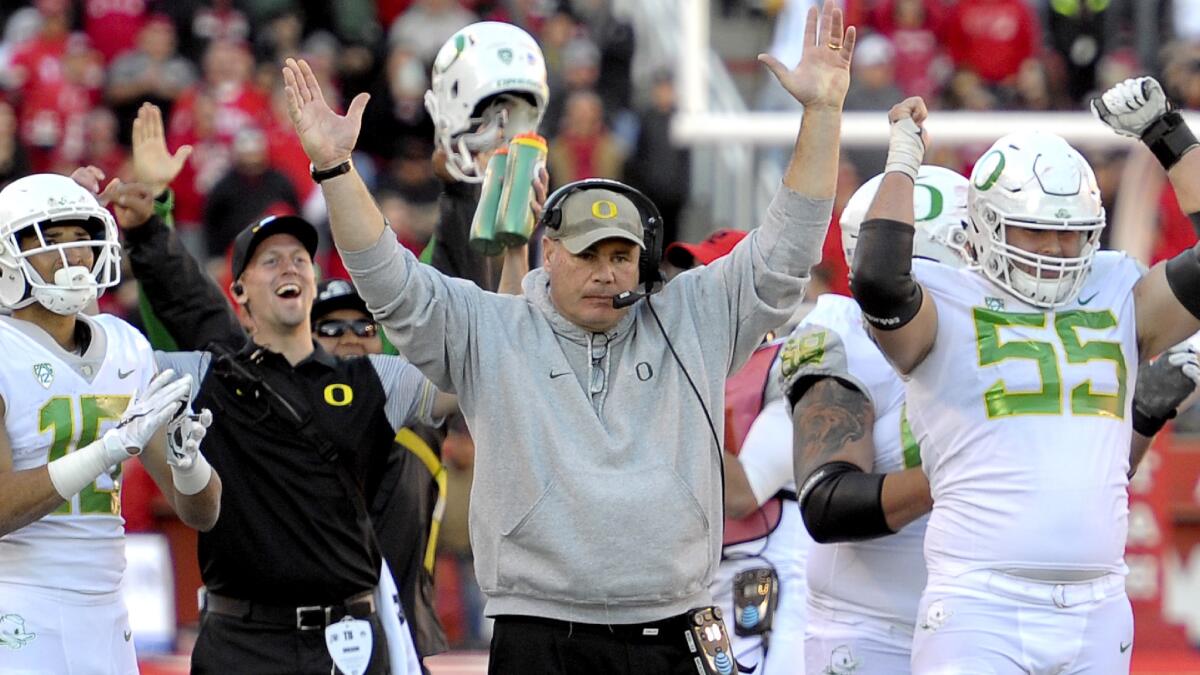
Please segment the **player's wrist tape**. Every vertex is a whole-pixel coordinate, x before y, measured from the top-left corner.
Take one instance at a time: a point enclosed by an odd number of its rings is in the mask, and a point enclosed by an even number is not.
[[[903,327],[915,317],[921,306],[923,292],[911,274],[912,264],[911,259],[915,230],[913,226],[902,222],[877,218],[862,222],[854,260],[854,267],[850,282],[851,290],[868,323],[881,330],[893,330]]]
[[[192,466],[186,470],[171,466],[172,479],[176,490],[182,495],[194,495],[202,491],[208,484],[212,474],[212,469],[203,454],[198,453]]]
[[[55,489],[63,499],[69,499],[94,481],[110,467],[132,456],[122,447],[121,436],[110,430],[102,438],[91,443],[47,464],[50,479]]]
[[[1177,416],[1177,410],[1171,410],[1170,413],[1162,417],[1152,417],[1139,410],[1136,401],[1132,408],[1132,422],[1133,430],[1139,434],[1147,438],[1152,437],[1161,431],[1167,422]]]
[[[1164,168],[1169,170],[1190,150],[1200,144],[1178,111],[1174,110],[1166,113],[1150,124],[1141,136],[1141,140],[1152,152]]]
[[[883,474],[867,474],[859,467],[849,462],[833,461],[818,467],[802,485],[798,499],[804,522],[812,538],[819,544],[858,541],[889,535],[894,533],[887,525],[882,503]]]
[[[1195,317],[1200,319],[1200,249],[1200,243],[1195,247],[1186,249],[1166,262],[1165,269],[1165,275],[1169,286],[1176,299]]]
[[[884,173],[895,172],[903,173],[915,181],[924,157],[925,147],[921,137],[920,127],[910,118],[905,118],[893,123],[891,127],[888,153],[885,165]]]

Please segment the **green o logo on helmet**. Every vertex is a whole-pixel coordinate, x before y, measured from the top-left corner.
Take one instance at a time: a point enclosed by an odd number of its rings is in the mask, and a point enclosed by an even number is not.
[[[918,222],[930,221],[935,219],[941,215],[944,209],[944,198],[940,190],[933,186],[927,184],[917,183],[915,187],[923,188],[929,192],[929,208],[928,213],[915,219]]]
[[[1004,169],[1006,162],[1003,152],[999,150],[992,150],[981,159],[974,172],[976,177],[973,183],[975,188],[981,191],[986,191],[994,186]],[[987,171],[988,164],[994,162],[994,166],[982,182],[978,179]]]

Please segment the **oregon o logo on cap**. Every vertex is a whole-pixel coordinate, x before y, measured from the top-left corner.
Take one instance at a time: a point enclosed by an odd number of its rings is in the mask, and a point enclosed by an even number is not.
[[[351,387],[342,383],[335,383],[327,386],[324,391],[324,396],[326,403],[332,406],[340,407],[349,405],[353,400],[353,391]]]
[[[597,200],[592,204],[591,211],[594,217],[605,220],[614,218],[619,214],[615,203],[609,200]]]

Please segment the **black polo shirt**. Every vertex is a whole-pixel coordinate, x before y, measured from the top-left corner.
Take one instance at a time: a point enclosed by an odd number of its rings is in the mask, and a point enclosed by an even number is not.
[[[381,560],[365,534],[367,530],[333,463],[323,458],[312,436],[297,432],[297,420],[259,384],[245,381],[206,352],[159,354],[160,366],[192,373],[199,385],[193,409],[210,408],[215,418],[200,449],[221,477],[223,488],[220,518],[211,531],[199,534],[199,560],[204,585],[216,594],[264,603],[295,606],[331,604],[376,586]],[[318,345],[309,357],[293,366],[281,355],[250,344],[233,357],[312,422],[308,427],[331,445],[361,487],[383,470],[398,427],[429,420],[434,388],[415,368],[399,357],[377,356],[336,360]]]

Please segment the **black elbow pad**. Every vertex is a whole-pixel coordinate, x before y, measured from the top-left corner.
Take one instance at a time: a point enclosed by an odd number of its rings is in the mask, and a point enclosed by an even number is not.
[[[912,266],[911,258],[915,231],[914,227],[902,222],[884,219],[871,219],[862,224],[854,258],[853,273],[850,280],[850,288],[866,319],[871,325],[880,330],[894,330],[902,327],[912,320],[920,309],[922,298],[921,289],[911,274]]]
[[[822,465],[812,473],[801,488],[799,502],[804,523],[814,541],[821,544],[858,541],[876,538],[895,533],[887,525],[881,499],[884,474],[866,473],[850,462],[836,461]]]
[[[1195,317],[1200,319],[1200,244],[1195,247],[1186,249],[1168,261],[1165,267],[1165,276],[1171,291],[1180,303]]]

